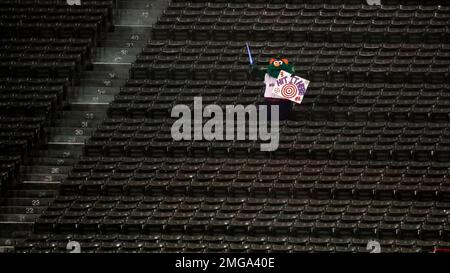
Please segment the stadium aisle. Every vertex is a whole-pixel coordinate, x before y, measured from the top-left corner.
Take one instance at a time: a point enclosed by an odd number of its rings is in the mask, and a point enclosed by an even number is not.
[[[68,85],[62,102],[58,109],[54,112],[43,127],[40,143],[34,146],[20,166],[19,174],[4,193],[0,202],[0,250],[9,251],[16,244],[21,243],[24,238],[28,237],[33,228],[34,222],[53,200],[57,196],[60,183],[65,179],[82,154],[84,144],[96,128],[106,117],[108,104],[112,101],[128,77],[128,71],[136,56],[149,38],[151,26],[169,1],[137,1],[104,1],[108,6],[111,22],[105,22],[105,28],[89,48],[89,58],[81,69],[79,75]]]

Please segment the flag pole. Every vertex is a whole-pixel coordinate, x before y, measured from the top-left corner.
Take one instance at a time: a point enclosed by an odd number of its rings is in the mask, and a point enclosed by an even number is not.
[[[253,61],[250,49],[248,42],[246,42],[247,53],[248,53],[250,65],[253,65]]]

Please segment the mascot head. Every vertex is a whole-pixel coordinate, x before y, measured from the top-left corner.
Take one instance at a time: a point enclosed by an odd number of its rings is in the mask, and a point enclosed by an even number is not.
[[[287,59],[283,58],[272,58],[271,60],[270,58],[268,69],[267,67],[267,72],[271,77],[278,78],[280,71],[283,70],[291,74],[295,73],[293,66],[291,65]]]

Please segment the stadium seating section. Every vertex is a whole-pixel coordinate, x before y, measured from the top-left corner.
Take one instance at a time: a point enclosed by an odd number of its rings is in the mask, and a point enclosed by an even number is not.
[[[361,0],[244,0],[228,1],[174,0],[153,28],[152,37],[130,69],[130,77],[108,108],[108,116],[85,144],[84,153],[60,188],[60,195],[35,223],[34,235],[15,249],[20,252],[65,252],[68,240],[80,241],[82,252],[367,252],[367,241],[374,239],[380,242],[383,252],[430,252],[437,248],[450,247],[450,129],[450,76],[450,2],[433,0],[384,0],[382,6],[370,6]],[[90,7],[61,7],[35,6],[35,1],[2,1],[0,8],[10,11],[1,17],[0,24],[19,33],[20,38],[4,38],[1,43],[0,107],[25,111],[20,117],[4,115],[0,120],[3,147],[22,150],[38,137],[40,125],[64,97],[66,82],[74,78],[89,56],[89,49],[97,34],[111,18],[110,1],[89,1]],[[201,96],[204,104],[261,104],[264,85],[262,79],[250,74],[245,43],[249,41],[256,64],[264,67],[270,57],[281,54],[294,64],[297,74],[312,81],[302,104],[296,106],[289,120],[280,122],[280,146],[276,151],[261,152],[259,141],[173,141],[170,132],[174,119],[169,116],[172,106],[179,104],[192,105],[194,97]],[[1,157],[1,170],[15,167],[15,157]],[[22,13],[30,7],[35,8],[25,21]],[[32,28],[37,20],[41,26],[38,32]]]
[[[0,43],[0,146],[2,152],[2,184],[6,184],[12,180],[17,172],[17,165],[30,150],[32,146],[40,142],[43,134],[43,127],[52,117],[56,111],[62,107],[66,98],[68,86],[74,85],[82,69],[90,63],[91,51],[96,42],[98,35],[112,24],[112,0],[84,0],[82,6],[68,6],[66,0],[44,0],[36,1],[26,0],[22,1],[6,0],[0,2],[0,28],[2,32]]]

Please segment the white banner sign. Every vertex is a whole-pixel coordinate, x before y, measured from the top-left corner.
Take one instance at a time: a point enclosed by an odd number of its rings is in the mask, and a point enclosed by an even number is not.
[[[305,94],[310,81],[297,76],[293,76],[285,71],[281,71],[279,76],[275,82],[275,85],[271,93],[276,97],[290,100],[296,103],[300,104],[302,101]]]

